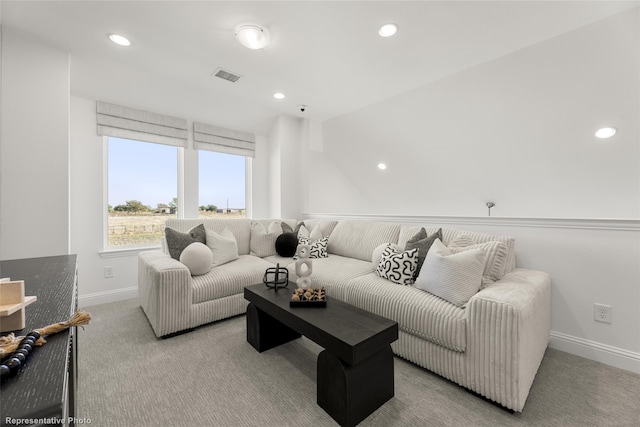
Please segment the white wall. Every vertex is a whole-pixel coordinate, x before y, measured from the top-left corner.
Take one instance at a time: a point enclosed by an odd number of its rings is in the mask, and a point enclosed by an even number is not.
[[[69,254],[69,107],[70,67],[68,54],[32,41],[14,30],[3,28],[2,47],[2,127],[0,133],[1,166],[0,164],[2,203],[0,207],[0,259],[8,259],[65,254]]]
[[[303,144],[303,134],[304,124],[301,119],[288,116],[279,116],[268,136],[268,151],[265,155],[268,159],[267,177],[269,185],[266,189],[269,209],[266,216],[253,215],[254,218],[266,217],[277,218],[299,218],[302,210],[304,196],[303,191],[304,173],[301,168],[301,152]]]
[[[124,254],[114,257],[102,256],[104,227],[103,158],[104,149],[103,138],[96,134],[96,101],[71,96],[71,165],[70,169],[71,181],[71,252],[78,254],[79,264],[78,272],[79,302],[82,307],[90,305],[135,297],[137,293],[137,253]],[[113,278],[104,278],[104,270],[105,266],[113,266],[115,274]]]
[[[321,148],[302,152],[310,167],[309,186],[312,196],[303,208],[305,218],[341,217],[435,224],[515,236],[518,266],[548,271],[552,279],[552,346],[640,373],[640,142],[640,43],[639,8],[552,39],[384,101],[324,122]],[[614,314],[611,325],[593,321],[593,303],[612,305]],[[597,140],[592,134],[603,124],[618,127],[619,133],[608,141]],[[375,167],[382,160],[389,165],[384,173]],[[488,219],[486,203],[497,203]]]
[[[104,145],[103,138],[96,135],[96,101],[76,96],[71,96],[71,243],[71,252],[77,253],[80,261],[79,272],[79,303],[84,307],[96,304],[137,297],[137,251],[127,251],[105,252],[103,247],[104,219]],[[198,153],[190,143],[183,151],[185,165],[183,179],[184,189],[183,193],[185,217],[196,217],[198,204]],[[258,135],[256,139],[258,157],[252,163],[257,172],[252,173],[254,198],[252,206],[259,213],[268,213],[265,204],[269,196],[264,193],[269,190],[269,183],[263,179],[265,172],[270,170],[266,154],[268,153],[266,137]],[[114,278],[104,278],[104,269],[108,266],[114,267]],[[173,113],[179,116],[179,110]]]
[[[509,217],[640,218],[640,112],[638,7],[630,11],[552,39],[384,101],[325,122],[323,130],[323,155],[310,153],[313,199],[303,208],[307,212],[353,212],[428,215],[486,215],[486,202],[494,201],[493,215]],[[593,137],[595,130],[605,124],[619,128],[617,136],[605,141]],[[344,185],[323,185],[326,178],[341,180]],[[375,167],[382,160],[389,165],[384,173]],[[326,168],[330,162],[338,171],[338,177]],[[327,203],[335,197],[342,203]]]

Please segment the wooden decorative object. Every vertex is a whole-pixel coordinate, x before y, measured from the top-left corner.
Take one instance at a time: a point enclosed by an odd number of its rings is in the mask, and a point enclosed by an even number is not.
[[[36,296],[25,296],[24,281],[12,281],[8,278],[2,278],[0,281],[0,332],[4,332],[25,329],[25,307],[38,300]]]
[[[294,292],[291,297],[290,303],[290,307],[326,307],[326,293],[324,288],[316,288],[318,289],[309,288],[305,289],[301,288],[297,288]]]

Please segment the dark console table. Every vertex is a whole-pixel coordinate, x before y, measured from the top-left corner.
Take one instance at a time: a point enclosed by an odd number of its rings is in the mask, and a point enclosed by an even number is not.
[[[3,382],[0,386],[0,400],[1,426],[12,425],[17,420],[31,420],[28,424],[74,425],[75,415],[75,390],[77,382],[77,336],[73,327],[65,331],[46,337],[47,343],[35,349],[25,364],[16,375]],[[37,301],[26,307],[26,328],[20,331],[13,331],[18,335],[24,335],[30,331],[55,323],[68,320],[77,309],[77,255],[65,255],[48,257],[0,261],[0,277],[8,277],[14,280],[25,280],[25,295],[37,295]]]

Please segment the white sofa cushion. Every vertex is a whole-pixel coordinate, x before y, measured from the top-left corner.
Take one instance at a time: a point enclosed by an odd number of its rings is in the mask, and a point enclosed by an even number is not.
[[[373,272],[350,280],[345,289],[345,302],[397,322],[400,330],[459,352],[466,351],[466,310],[456,306],[440,298],[411,286],[399,286],[380,277]]]
[[[312,219],[305,219],[304,224],[307,230],[313,230],[318,229],[321,233],[323,237],[327,237],[331,235],[334,229],[338,222],[338,221],[334,220]]]
[[[184,232],[199,224],[203,224],[206,230],[211,230],[221,234],[226,228],[230,230],[234,236],[238,245],[238,255],[248,255],[250,251],[250,240],[251,220],[242,218],[232,219],[223,219],[204,218],[200,219],[167,219],[166,226],[182,232]]]
[[[283,232],[280,222],[276,221],[272,221],[267,228],[262,222],[253,222],[251,226],[250,251],[250,254],[255,256],[262,257],[272,256],[277,254],[275,243],[277,239]]]
[[[503,242],[497,241],[493,241],[476,244],[467,234],[463,233],[455,238],[448,247],[451,253],[460,253],[468,250],[481,249],[485,250],[486,254],[485,266],[483,271],[482,288],[504,277],[508,254],[508,248]]]
[[[503,275],[511,271],[515,268],[515,240],[513,237],[504,235],[496,235],[466,230],[447,228],[436,226],[423,226],[429,235],[438,231],[438,229],[442,228],[442,242],[447,246],[458,236],[463,233],[473,240],[477,244],[493,241],[500,241],[506,245],[508,252]],[[404,248],[408,240],[420,230],[421,226],[415,225],[402,225],[399,233],[398,244]]]
[[[340,220],[329,237],[328,250],[329,254],[334,254],[369,262],[371,261],[373,252],[376,247],[383,243],[397,243],[400,228],[399,224],[360,220]]]
[[[234,236],[228,228],[225,228],[222,233],[219,234],[209,229],[206,230],[206,244],[212,254],[212,263],[213,267],[216,267],[238,259],[238,246]]]
[[[366,274],[374,272],[370,261],[363,261],[351,258],[344,257],[337,255],[331,255],[327,258],[312,259],[313,271],[311,277],[313,287],[325,287],[327,291],[327,296],[329,299],[334,298],[344,301],[344,290],[350,279]],[[288,265],[290,280],[296,281],[297,277],[295,273],[295,263]]]
[[[243,293],[244,286],[261,283],[266,269],[275,266],[269,262],[257,257],[248,255],[242,255],[236,260],[212,269],[204,275],[192,277],[192,303],[196,304],[199,303]]]
[[[486,254],[484,249],[475,249],[453,254],[448,249],[438,238],[430,248],[420,273],[415,283],[416,288],[421,289],[446,300],[455,305],[460,306],[464,305],[481,287]]]
[[[189,270],[192,276],[202,275],[210,271],[212,267],[213,254],[209,248],[205,244],[198,242],[194,242],[187,246],[180,254],[179,261],[185,265]]]

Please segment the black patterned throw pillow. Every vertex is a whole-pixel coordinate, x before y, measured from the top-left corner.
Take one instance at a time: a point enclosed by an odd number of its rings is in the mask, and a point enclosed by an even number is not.
[[[414,275],[418,261],[418,248],[407,251],[400,251],[390,244],[384,250],[381,258],[376,270],[376,274],[381,277],[401,285],[410,285],[414,283]]]
[[[328,242],[328,237],[324,237],[315,241],[311,243],[308,237],[298,237],[298,244],[310,245],[310,254],[309,258],[327,258],[328,256],[327,250]],[[298,258],[296,253],[294,259]]]

